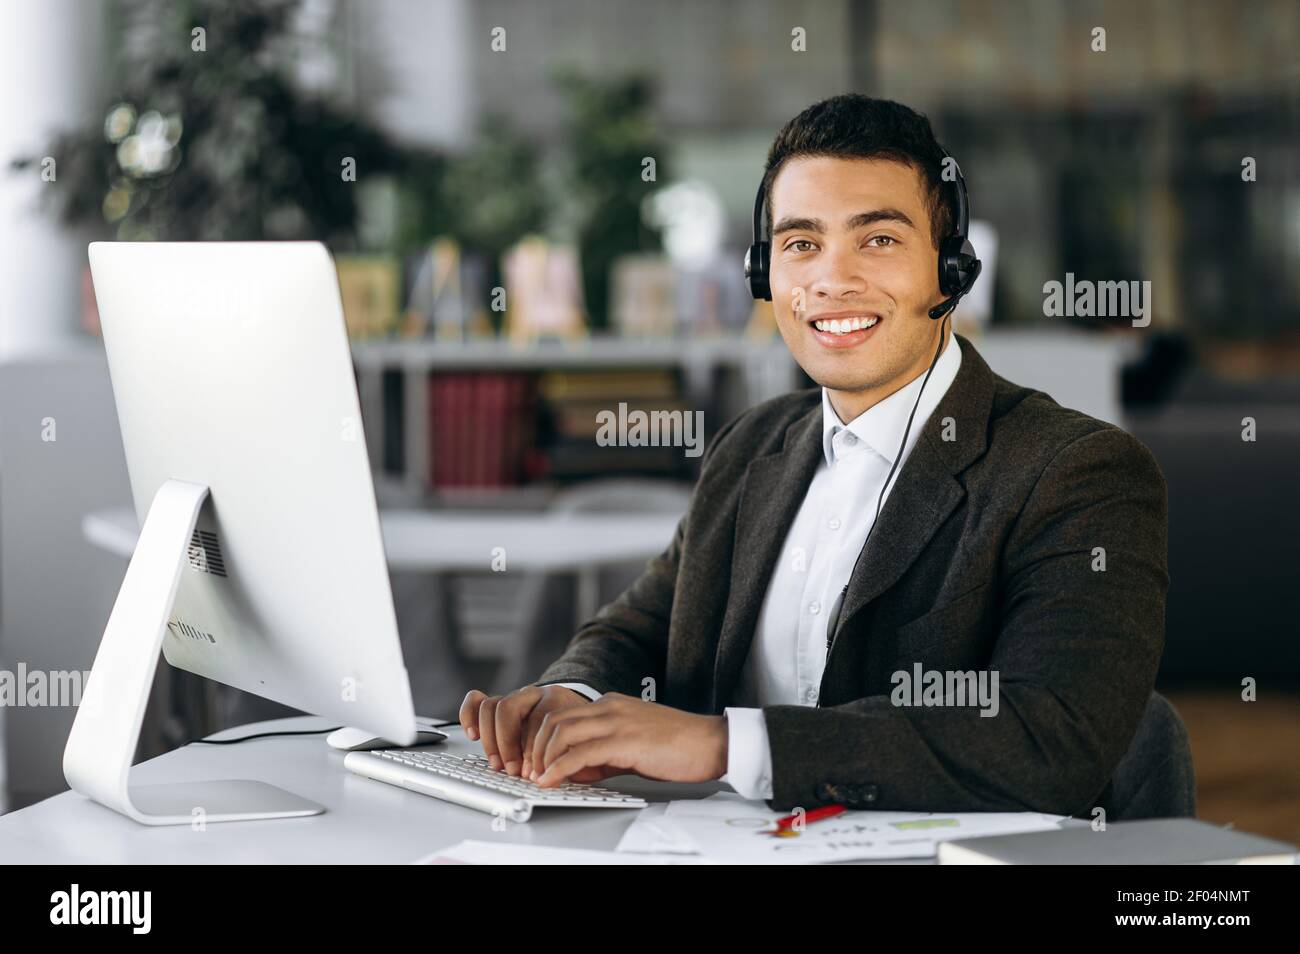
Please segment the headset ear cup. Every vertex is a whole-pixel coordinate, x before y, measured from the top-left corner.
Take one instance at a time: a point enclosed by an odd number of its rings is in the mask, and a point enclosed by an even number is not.
[[[966,243],[959,237],[951,237],[942,242],[938,258],[939,285],[941,293],[946,296],[952,296],[962,289],[963,277],[961,271],[961,254]]]
[[[973,247],[967,238],[953,237],[943,243],[939,259],[939,280],[941,292],[946,296],[967,292],[975,276],[976,256]]]
[[[751,246],[746,256],[746,264],[745,268],[752,297],[757,300],[771,300],[769,276],[770,248],[770,242],[759,242]]]

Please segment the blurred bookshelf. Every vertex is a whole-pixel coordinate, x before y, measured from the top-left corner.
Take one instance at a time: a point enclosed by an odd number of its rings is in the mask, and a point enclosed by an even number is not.
[[[683,447],[601,446],[596,442],[597,412],[626,410],[703,412],[705,446],[720,426],[747,407],[802,385],[802,376],[779,337],[765,342],[735,336],[689,339],[642,339],[608,335],[566,341],[549,339],[523,346],[505,339],[457,341],[384,339],[353,341],[352,353],[370,459],[381,506],[541,509],[558,489],[583,481],[612,476],[692,481],[697,475],[700,457],[688,457]]]

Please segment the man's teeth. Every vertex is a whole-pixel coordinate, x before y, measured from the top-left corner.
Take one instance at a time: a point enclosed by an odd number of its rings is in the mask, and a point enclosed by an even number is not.
[[[842,319],[818,320],[813,323],[819,331],[837,334],[845,334],[849,332],[872,327],[879,321],[878,317],[852,317],[854,318]]]

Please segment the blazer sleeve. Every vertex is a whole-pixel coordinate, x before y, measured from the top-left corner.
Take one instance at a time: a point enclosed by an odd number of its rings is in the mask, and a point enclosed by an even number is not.
[[[701,457],[701,474],[686,514],[682,517],[666,550],[649,561],[641,575],[617,599],[601,608],[593,618],[583,624],[568,645],[563,655],[545,670],[535,684],[542,685],[565,682],[582,682],[603,694],[611,691],[640,697],[646,677],[654,678],[657,685],[663,685],[666,669],[668,636],[678,570],[693,511],[703,496],[699,490],[708,478],[709,466],[724,439],[749,412],[744,412],[727,423],[716,433]]]
[[[1167,586],[1167,489],[1151,451],[1121,429],[1108,427],[1081,436],[1060,450],[1042,472],[1007,537],[999,569],[1002,577],[1001,626],[988,668],[998,673],[998,710],[993,717],[982,716],[978,707],[897,707],[888,696],[871,696],[833,707],[773,706],[764,708],[772,752],[774,810],[842,801],[863,808],[935,811],[1038,811],[1069,815],[1084,815],[1104,789],[1134,736],[1154,681],[1163,646]],[[1104,548],[1105,570],[1097,568],[1098,547]]]

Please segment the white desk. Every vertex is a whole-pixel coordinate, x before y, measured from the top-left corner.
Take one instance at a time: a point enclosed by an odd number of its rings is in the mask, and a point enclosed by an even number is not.
[[[316,801],[328,809],[323,815],[294,819],[210,824],[204,829],[142,826],[73,792],[66,792],[0,818],[0,861],[6,864],[37,863],[220,864],[227,863],[410,863],[435,850],[469,839],[613,851],[637,809],[538,810],[531,822],[493,831],[493,816],[354,775],[343,768],[344,753],[328,748],[323,735],[259,739],[229,746],[191,745],[135,766],[132,779],[140,783],[241,777],[266,781]],[[601,785],[656,801],[709,795],[729,787],[717,782],[696,785],[668,784],[621,775]],[[216,734],[211,738],[235,738],[259,732],[328,727],[334,723],[314,717],[297,717],[244,726]],[[480,744],[469,742],[458,726],[451,726],[445,746],[448,751],[481,752]]]

